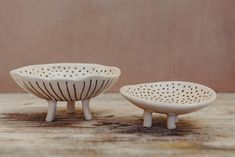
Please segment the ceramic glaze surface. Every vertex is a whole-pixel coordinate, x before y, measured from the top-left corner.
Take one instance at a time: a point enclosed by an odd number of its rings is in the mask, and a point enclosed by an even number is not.
[[[11,74],[13,78],[22,88],[31,93],[41,98],[49,100],[64,101],[74,101],[88,99],[96,96],[104,92],[110,88],[118,79],[120,75],[120,70],[115,67],[104,66],[95,64],[56,64],[36,65],[28,66],[11,71]]]
[[[33,65],[24,67],[11,71],[10,73],[12,77],[18,85],[28,92],[32,94],[48,101],[48,112],[46,120],[49,121],[53,121],[56,111],[57,101],[67,101],[67,113],[75,113],[75,101],[81,100],[82,104],[83,112],[86,120],[91,120],[92,116],[90,111],[89,104],[90,99],[106,91],[115,84],[119,77],[121,72],[118,68],[109,66],[105,66],[96,64],[86,64],[61,63],[57,64],[51,64]]]
[[[188,113],[195,111],[206,106],[210,103],[216,99],[216,93],[211,89],[205,86],[196,83],[177,81],[170,81],[166,82],[159,82],[125,86],[120,89],[121,94],[137,106],[145,110],[145,111],[161,113],[176,115]]]

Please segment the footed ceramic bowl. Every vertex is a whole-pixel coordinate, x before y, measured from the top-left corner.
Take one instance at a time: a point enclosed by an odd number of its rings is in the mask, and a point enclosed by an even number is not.
[[[134,104],[144,110],[144,121],[143,125],[146,127],[151,127],[152,123],[152,112],[167,114],[168,118],[167,125],[168,129],[175,129],[176,127],[175,123],[178,122],[178,115],[193,112],[207,106],[216,99],[216,93],[211,89],[205,86],[198,84],[189,82],[175,81],[170,81],[168,82],[161,82],[141,84],[133,85],[129,85],[125,86],[120,89],[120,93],[127,99]]]
[[[103,93],[113,86],[120,76],[121,72],[118,68],[114,67],[95,64],[82,64],[62,63],[57,64],[46,64],[26,66],[12,71],[10,73],[15,82],[26,91],[40,98],[47,100],[49,105],[47,114],[46,121],[53,121],[56,111],[57,101],[67,101],[67,112],[71,113],[75,112],[75,101],[82,101],[83,112],[86,120],[91,120],[92,116],[89,107],[89,101],[90,99]]]

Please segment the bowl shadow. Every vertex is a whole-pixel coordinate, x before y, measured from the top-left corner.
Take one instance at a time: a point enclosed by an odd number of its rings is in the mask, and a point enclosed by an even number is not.
[[[83,114],[81,110],[77,110],[75,114],[66,114],[66,110],[58,110],[55,120],[52,122],[45,122],[46,114],[42,112],[30,113],[4,113],[2,118],[6,123],[14,121],[20,122],[24,122],[25,125],[32,127],[39,127],[48,128],[52,127],[56,129],[57,128],[74,128],[81,129],[92,128],[94,133],[100,133],[101,130],[103,134],[104,133],[125,134],[129,134],[141,136],[143,135],[148,136],[152,136],[160,138],[163,137],[178,137],[182,139],[190,138],[191,140],[195,138],[196,140],[203,139],[203,140],[208,139],[208,134],[206,130],[198,125],[195,121],[188,119],[180,119],[180,123],[177,123],[177,128],[173,130],[166,129],[166,123],[167,119],[165,116],[159,115],[153,117],[153,125],[150,129],[142,126],[143,121],[141,116],[132,116],[128,117],[128,116],[123,117],[112,115],[104,115],[104,113],[98,112],[100,113],[93,112],[93,120],[89,121],[85,121]]]

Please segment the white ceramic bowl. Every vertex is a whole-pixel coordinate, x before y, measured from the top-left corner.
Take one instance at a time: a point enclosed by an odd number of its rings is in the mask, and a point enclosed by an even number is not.
[[[131,102],[140,108],[144,109],[144,123],[143,125],[147,127],[151,127],[152,123],[152,112],[167,114],[168,116],[168,121],[167,125],[170,130],[176,128],[175,122],[179,121],[178,120],[178,115],[183,114],[189,113],[200,109],[208,105],[216,99],[216,94],[213,90],[208,87],[196,83],[177,81],[169,81],[167,82],[161,82],[141,84],[133,85],[129,85],[125,86],[120,89],[120,93]]]
[[[11,71],[10,73],[15,82],[20,86],[26,91],[32,94],[48,101],[49,106],[46,121],[53,121],[54,117],[56,111],[57,101],[68,101],[67,108],[69,114],[75,112],[75,101],[81,100],[83,105],[83,110],[86,121],[92,119],[89,107],[89,100],[94,97],[106,91],[115,84],[119,77],[121,72],[118,68],[114,67],[95,64],[87,64],[65,63],[61,63],[57,64],[49,64],[33,65],[27,66]]]

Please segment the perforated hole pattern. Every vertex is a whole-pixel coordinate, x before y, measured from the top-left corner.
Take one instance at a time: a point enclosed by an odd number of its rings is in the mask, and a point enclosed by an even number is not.
[[[125,92],[132,96],[146,100],[152,101],[158,103],[169,103],[184,104],[188,104],[199,103],[208,100],[212,98],[214,93],[211,92],[211,90],[197,84],[181,82],[163,82],[165,83],[148,84],[133,86],[129,86],[126,90]]]
[[[93,66],[74,65],[61,65],[57,64],[59,65],[40,66],[37,66],[27,67],[20,69],[19,73],[23,75],[36,76],[36,77],[49,78],[73,78],[90,75],[102,75],[111,76],[115,74],[115,71],[112,69],[107,67]]]

